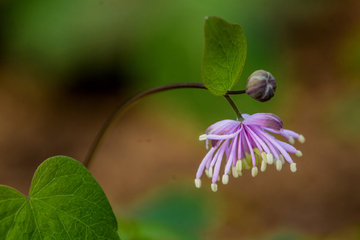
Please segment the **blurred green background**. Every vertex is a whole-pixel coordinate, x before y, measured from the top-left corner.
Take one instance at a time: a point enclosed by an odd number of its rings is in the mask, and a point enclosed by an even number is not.
[[[120,236],[124,239],[256,239],[260,240],[315,239],[360,239],[360,163],[358,153],[360,134],[360,84],[358,71],[360,64],[360,2],[355,0],[321,0],[315,1],[275,0],[271,1],[219,0],[172,1],[168,0],[65,0],[61,1],[41,0],[2,0],[0,4],[0,154],[0,183],[11,186],[27,194],[34,171],[43,160],[53,155],[65,155],[83,161],[94,137],[106,119],[120,103],[139,91],[160,85],[178,82],[200,82],[204,17],[215,15],[242,26],[248,42],[247,60],[242,75],[233,90],[245,89],[247,77],[254,71],[262,68],[272,73],[277,81],[277,93],[270,102],[260,103],[245,95],[235,96],[234,100],[243,113],[272,112],[282,118],[285,128],[294,130],[306,136],[306,144],[295,146],[303,152],[303,158],[296,159],[298,170],[294,175],[286,166],[279,174],[273,166],[253,179],[248,173],[224,186],[220,185],[217,194],[210,191],[210,180],[203,179],[203,188],[196,190],[193,182],[197,168],[206,152],[203,143],[197,139],[211,123],[228,118],[235,118],[231,108],[224,99],[211,95],[208,91],[192,89],[168,91],[145,99],[133,108],[115,125],[107,136],[90,170],[102,186],[118,216]]]

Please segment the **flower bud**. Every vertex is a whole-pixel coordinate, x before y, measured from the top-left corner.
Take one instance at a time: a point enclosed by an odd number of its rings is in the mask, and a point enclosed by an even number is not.
[[[276,83],[275,79],[272,75],[272,74],[263,70],[258,70],[253,73],[250,76],[247,81],[246,92],[247,94],[256,100],[262,102],[268,101],[269,100],[274,96],[276,88]]]

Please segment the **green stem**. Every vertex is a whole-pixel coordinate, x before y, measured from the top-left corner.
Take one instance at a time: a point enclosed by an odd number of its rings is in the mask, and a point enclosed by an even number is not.
[[[132,97],[123,103],[117,108],[115,110],[109,117],[103,125],[97,135],[93,142],[87,155],[83,163],[85,167],[89,168],[90,165],[103,140],[105,135],[109,130],[110,128],[122,114],[137,102],[141,99],[152,94],[164,91],[173,89],[186,88],[192,88],[207,89],[203,83],[176,83],[174,84],[170,84],[157,87],[144,91]],[[240,91],[228,91],[224,96],[229,102],[237,114],[238,118],[242,119],[241,115],[239,111],[236,107],[234,103],[231,99],[227,94],[241,94],[245,93],[245,89]]]
[[[237,107],[233,101],[230,97],[230,96],[226,94],[224,95],[223,95],[225,99],[229,102],[235,113],[237,117],[238,122],[239,121],[243,121],[244,119],[241,114]]]
[[[246,92],[245,88],[244,90],[231,91],[227,91],[227,93],[225,94],[230,95],[235,95],[247,93]]]

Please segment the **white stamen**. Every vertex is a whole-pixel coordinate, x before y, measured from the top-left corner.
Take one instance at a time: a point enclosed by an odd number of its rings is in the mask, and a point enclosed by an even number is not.
[[[258,168],[256,166],[252,168],[252,176],[255,177],[258,173]]]
[[[250,169],[250,167],[246,160],[247,159],[243,159],[244,165],[246,170]]]
[[[239,176],[238,171],[237,173],[236,167],[232,167],[232,174],[234,178],[238,178]]]
[[[201,179],[195,179],[195,186],[198,188],[202,187],[201,186]]]
[[[290,168],[292,172],[296,172],[297,170],[296,163],[291,163],[290,166]]]
[[[281,160],[276,160],[276,169],[279,171],[281,171],[282,167],[282,163]]]
[[[295,154],[296,156],[301,157],[302,156],[302,152],[298,150],[297,151]]]
[[[285,164],[285,160],[282,154],[280,154],[279,157],[280,161],[281,159],[282,164]]]
[[[267,156],[266,153],[267,152],[262,152],[261,154],[263,162],[267,163],[267,157],[265,156]]]
[[[242,171],[242,161],[241,160],[237,160],[236,165],[236,170],[238,173]]]
[[[263,173],[266,169],[267,165],[266,161],[262,161],[261,166],[261,170]]]
[[[209,170],[207,169],[205,169],[205,173],[208,178],[210,178],[209,174]]]
[[[212,183],[211,186],[212,191],[215,192],[218,190],[218,185],[216,183]]]
[[[228,184],[229,180],[229,176],[226,174],[225,173],[222,177],[222,182],[224,185]]]
[[[267,153],[267,163],[271,165],[272,163],[273,165],[273,155],[271,153]]]
[[[250,153],[246,152],[245,153],[245,159],[251,161],[252,158]]]
[[[199,140],[202,141],[207,139],[207,134],[204,134],[199,136]]]
[[[255,153],[260,156],[260,150],[257,148],[253,148],[254,153]]]
[[[290,136],[288,139],[289,143],[293,145],[295,143],[295,139],[294,138]]]
[[[213,174],[213,168],[211,167],[209,167],[208,173],[208,177],[211,178],[212,178]]]
[[[305,140],[304,136],[300,134],[298,140],[300,143],[304,143],[305,141]]]

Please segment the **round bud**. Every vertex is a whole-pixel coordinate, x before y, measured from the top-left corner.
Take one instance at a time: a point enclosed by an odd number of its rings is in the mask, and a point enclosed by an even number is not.
[[[274,96],[276,88],[276,83],[275,79],[272,75],[272,74],[263,70],[258,70],[253,73],[250,76],[247,81],[246,92],[247,94],[256,100],[262,102],[268,101],[269,100]]]

